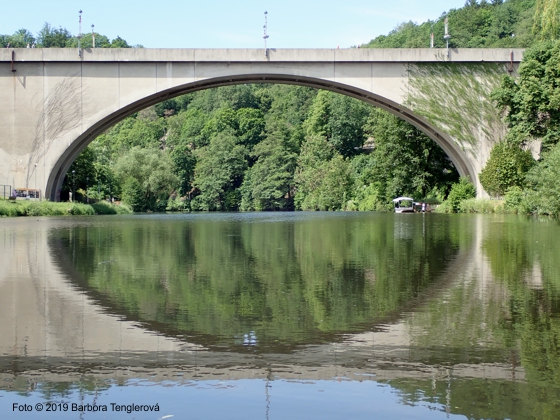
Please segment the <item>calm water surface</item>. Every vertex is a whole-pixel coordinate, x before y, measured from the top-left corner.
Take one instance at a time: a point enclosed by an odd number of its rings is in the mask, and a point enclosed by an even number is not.
[[[365,213],[258,213],[2,219],[0,226],[0,418],[264,419],[305,418],[338,419],[393,418],[558,419],[560,411],[560,226],[559,221],[499,215],[404,215]],[[127,413],[135,403],[143,410]]]

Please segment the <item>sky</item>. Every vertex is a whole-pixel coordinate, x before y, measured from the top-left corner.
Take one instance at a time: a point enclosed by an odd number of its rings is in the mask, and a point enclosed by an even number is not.
[[[368,42],[379,35],[388,33],[400,23],[411,21],[421,23],[429,19],[436,20],[447,10],[462,7],[466,0],[324,0],[320,1],[302,0],[263,1],[253,0],[168,0],[164,1],[130,0],[27,0],[23,2],[3,2],[0,13],[0,34],[13,34],[17,29],[26,28],[36,35],[46,21],[54,27],[64,27],[74,34],[79,33],[78,12],[82,10],[82,32],[91,32],[91,25],[95,24],[95,31],[112,39],[119,36],[131,44],[139,44],[147,48],[260,48],[264,46],[263,34],[264,12],[268,11],[268,48],[346,48]]]

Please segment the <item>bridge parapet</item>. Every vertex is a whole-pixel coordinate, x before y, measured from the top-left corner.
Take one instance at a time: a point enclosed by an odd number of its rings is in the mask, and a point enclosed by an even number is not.
[[[263,49],[157,49],[131,48],[113,49],[109,48],[83,49],[80,57],[77,48],[63,48],[29,49],[0,49],[0,62],[12,62],[12,51],[15,52],[15,63],[27,62],[268,62],[304,62],[308,63],[343,62],[416,63],[450,61],[455,62],[494,62],[509,63],[513,60],[515,64],[520,63],[525,49],[450,49],[448,57],[446,49],[415,48],[373,49],[366,48],[336,49],[268,49],[266,56]]]

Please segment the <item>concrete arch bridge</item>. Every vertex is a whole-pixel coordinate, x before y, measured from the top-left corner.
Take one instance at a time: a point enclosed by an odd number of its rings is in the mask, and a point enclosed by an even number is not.
[[[478,173],[483,168],[493,144],[504,136],[505,129],[498,112],[489,101],[489,93],[497,86],[502,75],[515,73],[524,50],[496,49],[459,49],[455,50],[425,49],[268,49],[83,49],[2,49],[0,53],[0,184],[41,189],[45,197],[56,202],[67,170],[79,153],[98,135],[122,119],[146,107],[182,94],[219,86],[246,83],[282,83],[303,85],[332,91],[357,98],[395,114],[422,130],[444,149],[461,175],[470,177],[478,187],[479,195],[485,195],[478,180]]]

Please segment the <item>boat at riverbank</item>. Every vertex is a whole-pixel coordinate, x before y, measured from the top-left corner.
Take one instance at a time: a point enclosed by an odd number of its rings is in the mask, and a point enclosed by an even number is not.
[[[395,213],[413,213],[415,212],[414,208],[415,202],[414,204],[414,199],[409,197],[400,197],[393,199]]]

